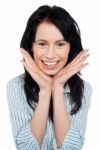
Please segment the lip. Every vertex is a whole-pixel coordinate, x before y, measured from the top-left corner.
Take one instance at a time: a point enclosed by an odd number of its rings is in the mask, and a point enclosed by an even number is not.
[[[58,63],[58,61],[42,61],[44,64],[49,65],[54,65]]]
[[[52,70],[57,68],[59,61],[44,61],[42,60],[43,67],[48,70]]]

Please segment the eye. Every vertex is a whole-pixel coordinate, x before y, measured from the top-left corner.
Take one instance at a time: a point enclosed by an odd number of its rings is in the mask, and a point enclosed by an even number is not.
[[[65,42],[58,42],[56,45],[59,47],[63,47],[65,44]]]
[[[47,45],[47,44],[43,42],[39,42],[38,44],[39,46],[43,46]]]

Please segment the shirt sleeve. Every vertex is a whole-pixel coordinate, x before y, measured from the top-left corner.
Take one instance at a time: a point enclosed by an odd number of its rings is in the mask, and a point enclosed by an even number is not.
[[[33,112],[30,108],[27,103],[25,94],[23,86],[24,85],[21,80],[16,79],[9,81],[7,84],[7,96],[9,109],[11,122],[12,127],[12,131],[14,138],[15,143],[18,150],[40,150],[40,147],[37,141],[31,132],[30,127],[30,122],[32,115]],[[46,146],[46,137],[45,137],[42,146],[44,147],[45,144]]]
[[[85,132],[86,128],[87,120],[88,111],[90,106],[90,102],[92,90],[91,85],[90,87],[89,83],[85,83],[84,91],[84,95],[82,101],[82,106],[79,111],[75,114],[71,116],[70,117],[71,122],[71,126],[69,130],[68,131],[67,135],[66,135],[62,144],[62,147],[59,149],[57,147],[56,141],[54,138],[54,145],[53,143],[54,150],[77,150],[81,150],[84,143],[85,136]]]

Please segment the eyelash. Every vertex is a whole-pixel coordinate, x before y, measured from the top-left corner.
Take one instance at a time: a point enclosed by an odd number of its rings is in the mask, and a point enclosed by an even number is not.
[[[56,44],[59,46],[64,46],[66,44],[63,42],[61,42]]]
[[[66,44],[62,42],[59,43],[56,43],[57,46],[64,46]],[[46,45],[48,44],[42,42],[43,43],[39,43],[37,44],[43,46]]]
[[[38,45],[43,46],[47,45],[48,44],[41,42],[43,43],[38,43]]]

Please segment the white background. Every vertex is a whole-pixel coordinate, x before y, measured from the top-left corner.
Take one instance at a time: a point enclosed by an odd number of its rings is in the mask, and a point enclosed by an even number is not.
[[[98,16],[99,12],[98,5],[98,0],[59,0],[54,0],[50,1],[46,0],[15,0],[17,1],[12,0],[6,1],[8,0],[4,0],[0,1],[0,149],[5,150],[15,150],[11,129],[9,116],[6,95],[6,82],[10,79],[16,76],[24,71],[21,63],[20,62],[21,56],[19,48],[20,41],[26,25],[27,20],[33,11],[41,5],[45,4],[54,5],[58,5],[63,7],[72,15],[79,25],[81,30],[84,49],[88,48],[90,51],[91,56],[90,56],[89,60],[88,60],[90,64],[87,68],[82,71],[84,79],[91,83],[93,89],[93,93],[92,97],[91,106],[89,111],[87,127],[85,144],[84,145],[83,150],[99,150],[98,133],[99,135],[99,116],[98,118],[99,111],[98,106],[99,108],[99,98],[98,85],[99,81],[98,76],[99,71],[98,66],[99,60],[98,56],[99,56],[98,40],[99,36],[99,25]]]

